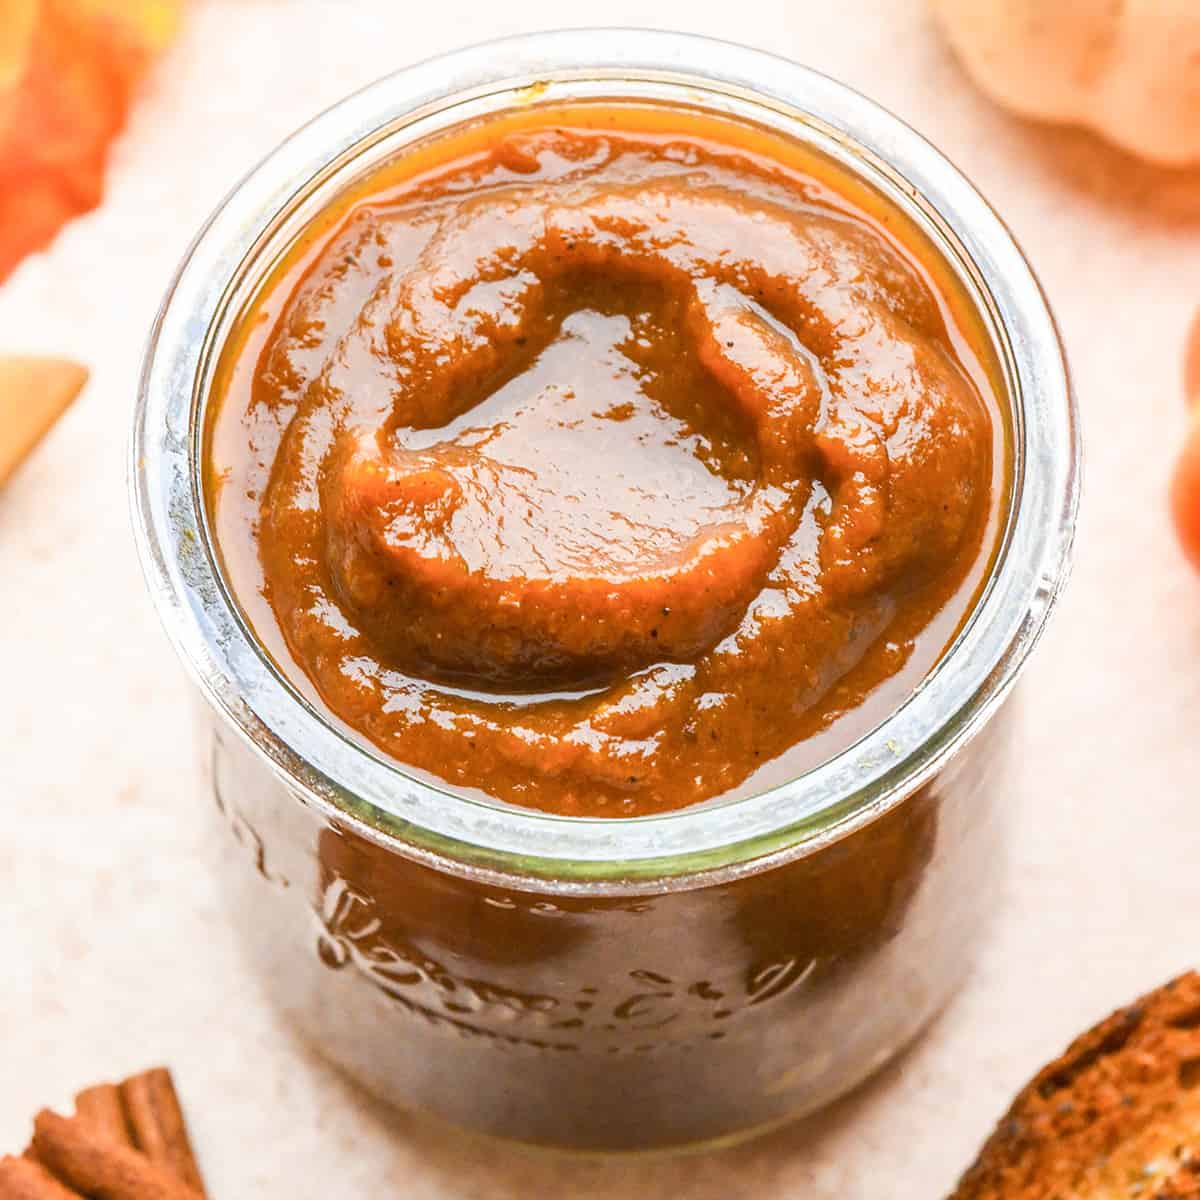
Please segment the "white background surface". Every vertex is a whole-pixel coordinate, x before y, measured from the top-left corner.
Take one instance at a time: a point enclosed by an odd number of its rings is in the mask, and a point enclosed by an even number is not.
[[[94,379],[74,409],[0,497],[0,963],[0,1149],[20,1149],[37,1106],[66,1103],[76,1088],[163,1061],[174,1066],[214,1197],[517,1198],[540,1196],[886,1200],[944,1194],[1021,1083],[1086,1023],[1200,959],[1196,909],[1200,839],[1195,750],[1200,709],[1200,584],[1177,554],[1164,512],[1165,477],[1183,426],[1179,361],[1187,323],[1200,298],[1200,180],[1152,174],[1080,137],[1031,127],[1005,116],[974,93],[930,27],[919,0],[739,0],[735,3],[510,0],[501,6],[464,0],[201,0],[115,153],[107,202],[0,288],[0,350],[63,353],[91,365]],[[133,553],[124,490],[124,453],[141,347],[170,272],[198,224],[238,176],[298,123],[353,88],[405,63],[494,34],[597,21],[690,29],[754,44],[804,61],[856,85],[925,132],[977,181],[1022,241],[1055,306],[1075,369],[1089,462],[1074,584],[1023,685],[1024,770],[1013,798],[1017,860],[994,931],[959,1002],[898,1066],[823,1117],[731,1152],[666,1161],[569,1164],[475,1142],[378,1109],[278,1028],[239,957],[200,852],[209,806],[191,771],[189,690],[146,601]]]

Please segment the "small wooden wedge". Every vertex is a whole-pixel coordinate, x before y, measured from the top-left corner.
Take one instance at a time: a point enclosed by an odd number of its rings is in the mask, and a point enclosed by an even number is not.
[[[76,397],[88,378],[87,369],[73,362],[61,359],[0,355],[0,486],[5,482]]]

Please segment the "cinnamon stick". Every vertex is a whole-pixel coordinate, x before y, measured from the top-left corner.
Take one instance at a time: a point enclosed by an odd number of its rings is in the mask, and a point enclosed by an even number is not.
[[[119,1093],[134,1136],[134,1143],[151,1161],[165,1168],[200,1195],[206,1193],[190,1141],[178,1097],[169,1072],[163,1068],[155,1068],[125,1080],[120,1086]]]
[[[102,1129],[111,1139],[125,1145],[131,1146],[135,1144],[118,1084],[100,1084],[81,1091],[75,1098],[75,1109],[78,1116]]]
[[[0,1200],[78,1200],[78,1194],[70,1190],[62,1184],[41,1164],[27,1157],[3,1156],[0,1160]]]
[[[94,1200],[201,1200],[199,1192],[176,1179],[165,1167],[152,1162],[143,1154],[111,1138],[99,1127],[78,1116],[69,1118],[44,1109],[34,1120],[34,1145],[39,1158],[62,1181]]]

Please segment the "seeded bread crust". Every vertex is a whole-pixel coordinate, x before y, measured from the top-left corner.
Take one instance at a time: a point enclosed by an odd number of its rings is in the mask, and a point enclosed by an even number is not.
[[[950,1200],[1200,1200],[1200,975],[1192,971],[1117,1012],[1077,1039],[1061,1057],[1045,1067],[1020,1093],[958,1185]]]

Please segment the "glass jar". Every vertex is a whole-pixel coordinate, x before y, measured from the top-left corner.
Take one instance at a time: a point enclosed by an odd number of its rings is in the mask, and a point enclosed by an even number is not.
[[[194,242],[152,331],[136,417],[132,481],[141,558],[162,619],[206,699],[206,763],[224,831],[224,888],[252,961],[280,1007],[319,1049],[384,1098],[495,1135],[579,1150],[641,1150],[741,1136],[824,1104],[877,1069],[920,1031],[960,982],[998,891],[1010,737],[1000,706],[1043,628],[1065,577],[1077,500],[1079,449],[1067,370],[1045,298],[1009,233],[968,182],[920,136],[858,94],[796,64],[750,49],[676,34],[598,30],[535,34],[470,49],[401,71],[346,100],[289,139],[237,187]],[[801,140],[904,211],[961,280],[1002,366],[1012,434],[1011,496],[993,572],[971,617],[934,670],[899,709],[854,745],[799,778],[761,794],[637,819],[571,819],[448,794],[348,738],[282,678],[242,618],[218,570],[201,494],[202,433],[216,359],[238,315],[290,242],[349,184],[418,140],[501,109],[582,99],[661,100],[748,119]]]

